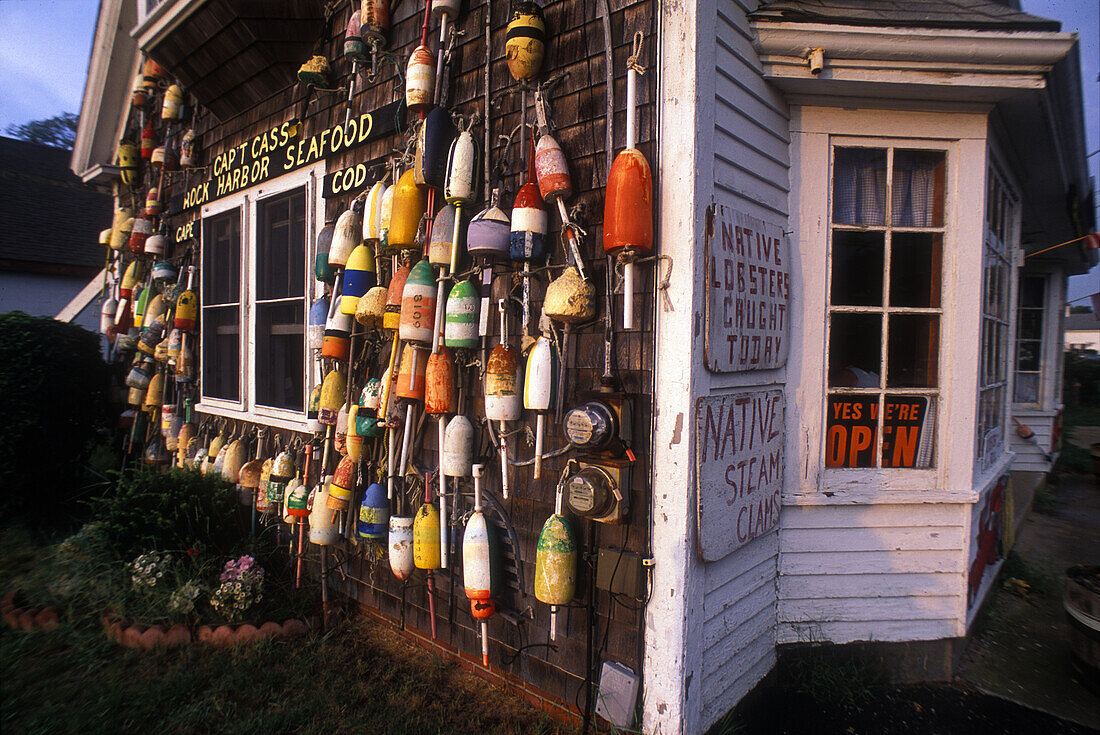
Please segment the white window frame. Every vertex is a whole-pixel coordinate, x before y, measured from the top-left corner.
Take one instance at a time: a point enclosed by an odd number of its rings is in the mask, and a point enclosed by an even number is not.
[[[202,413],[294,430],[304,430],[309,395],[315,384],[312,356],[307,337],[308,313],[316,291],[314,268],[316,233],[323,225],[325,214],[325,201],[320,195],[325,163],[320,162],[203,206],[200,214],[204,219],[235,209],[241,211],[241,255],[242,259],[240,293],[242,325],[240,363],[242,382],[239,402],[201,395],[196,410]],[[256,238],[257,205],[264,200],[301,187],[305,187],[305,262],[303,272],[303,356],[304,384],[303,408],[299,411],[259,405],[256,401],[256,306],[257,243]],[[197,363],[200,367],[200,385],[205,345],[201,347]],[[205,227],[200,227],[201,236],[205,239]],[[200,309],[203,296],[200,292]]]

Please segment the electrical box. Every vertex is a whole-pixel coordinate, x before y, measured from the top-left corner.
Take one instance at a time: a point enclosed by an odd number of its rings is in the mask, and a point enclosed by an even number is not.
[[[630,511],[630,461],[607,458],[594,461],[576,461],[576,469],[566,478],[564,488],[566,503],[570,511],[578,516],[603,523],[614,524],[622,522]]]
[[[597,698],[596,713],[616,727],[621,728],[631,728],[634,724],[639,685],[638,676],[629,668],[617,662],[606,661],[602,664]]]
[[[598,552],[596,579],[597,588],[629,597],[637,602],[644,602],[647,591],[647,580],[641,557],[635,553],[602,547]]]

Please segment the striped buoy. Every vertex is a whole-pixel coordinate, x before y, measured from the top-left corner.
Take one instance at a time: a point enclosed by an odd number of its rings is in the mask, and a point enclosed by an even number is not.
[[[322,349],[324,334],[328,317],[329,305],[329,298],[323,295],[313,302],[309,311],[307,331],[307,340],[310,349],[317,350]]]
[[[398,397],[414,401],[423,401],[425,394],[425,378],[427,362],[426,357],[427,350],[417,348],[409,344],[405,344],[401,356],[401,361],[395,386],[395,392]]]
[[[377,482],[367,486],[359,511],[358,532],[361,538],[374,541],[382,541],[386,536],[390,510],[385,487]]]
[[[125,141],[119,144],[117,151],[117,157],[121,180],[127,186],[132,187],[138,183],[141,156],[139,148],[130,142]]]
[[[387,297],[383,317],[383,329],[397,332],[399,328],[403,294],[404,288],[411,270],[410,266],[402,265],[395,272],[391,278],[387,288]]]
[[[179,119],[181,116],[182,107],[184,102],[182,89],[176,83],[168,86],[165,91],[162,105],[161,116],[163,120],[172,121]]]
[[[346,455],[339,462],[329,485],[329,493],[326,504],[329,509],[337,511],[346,511],[349,507],[350,501],[355,485],[355,463]]]
[[[377,282],[376,268],[373,249],[361,244],[356,246],[347,259],[346,263],[341,296],[340,307],[341,312],[347,315],[355,315],[359,301]]]
[[[534,163],[533,147],[529,159],[527,180],[516,195],[511,216],[510,243],[510,258],[519,261],[540,261],[545,258],[546,250],[545,243],[548,226],[548,217],[537,185]]]
[[[511,74],[516,81],[531,80],[539,71],[544,57],[546,31],[542,8],[535,2],[518,2],[513,7],[511,18],[506,30],[506,63]]]
[[[351,15],[345,33],[343,51],[343,56],[355,62],[364,61],[366,57],[366,45],[363,40],[361,33],[361,14],[359,10],[355,10]]]
[[[403,341],[430,346],[433,340],[435,308],[436,304],[436,289],[435,278],[429,261],[423,258],[410,271],[402,293],[399,329],[399,338]]]
[[[479,344],[479,318],[480,306],[478,293],[474,285],[467,279],[455,284],[450,291],[446,303],[444,334],[444,342],[447,347],[459,349],[476,349]]]
[[[433,106],[434,94],[436,79],[435,58],[429,49],[423,45],[418,45],[410,55],[406,71],[406,105],[409,112],[415,114],[425,112]]]
[[[338,308],[328,318],[322,340],[321,357],[328,357],[339,360],[346,360],[348,356],[350,335],[353,325],[353,320],[351,316],[343,313]]]
[[[316,243],[316,251],[314,273],[316,279],[325,283],[332,284],[335,277],[335,271],[329,263],[329,254],[335,232],[335,222],[328,222],[318,233]]]
[[[316,433],[321,431],[323,427],[319,420],[319,416],[322,388],[321,383],[315,385],[310,394],[307,404],[307,409],[306,413],[307,419],[307,429],[312,433]]]
[[[467,252],[472,256],[495,258],[508,258],[510,251],[510,233],[511,225],[509,217],[499,206],[500,189],[493,189],[490,205],[472,218],[467,229]]]

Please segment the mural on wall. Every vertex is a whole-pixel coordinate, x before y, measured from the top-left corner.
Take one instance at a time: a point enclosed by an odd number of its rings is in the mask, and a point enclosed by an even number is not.
[[[985,493],[984,498],[972,509],[971,550],[968,583],[968,608],[972,607],[978,600],[980,589],[987,576],[993,574],[997,563],[1003,558],[1005,550],[1005,509],[1010,480],[1009,475],[1004,475]]]
[[[738,211],[719,206],[709,211],[706,244],[706,365],[710,371],[718,373],[773,369],[786,365],[788,351],[790,288],[789,241],[781,225],[767,222]]]
[[[700,552],[704,561],[717,561],[772,529],[778,524],[784,463],[783,438],[785,400],[783,390],[773,389],[705,397],[698,400],[696,415],[696,460],[698,531]]]

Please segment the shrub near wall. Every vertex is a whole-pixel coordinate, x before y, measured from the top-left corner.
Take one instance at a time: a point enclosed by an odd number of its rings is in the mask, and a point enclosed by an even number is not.
[[[14,311],[0,315],[0,491],[6,516],[19,515],[37,525],[53,525],[69,523],[77,515],[75,501],[91,483],[85,469],[91,452],[107,435],[109,369],[100,353],[99,336],[76,325]]]

